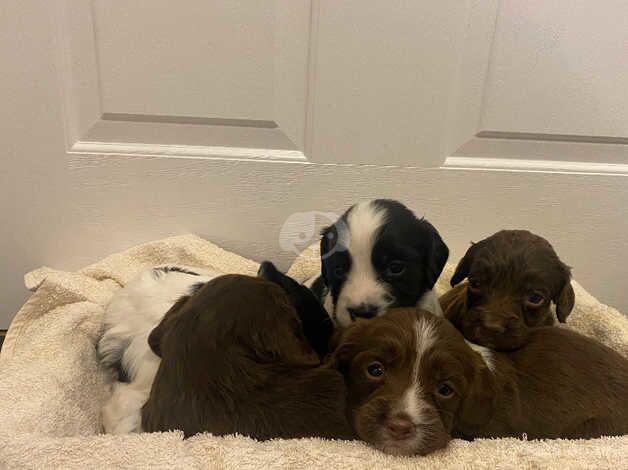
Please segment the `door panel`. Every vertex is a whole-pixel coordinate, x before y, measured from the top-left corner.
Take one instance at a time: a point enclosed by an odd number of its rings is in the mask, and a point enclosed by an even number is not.
[[[469,13],[469,3],[452,0],[436,2],[374,1],[344,1],[324,0],[319,3],[314,31],[315,71],[313,82],[315,98],[312,103],[312,160],[319,162],[346,162],[376,164],[396,164],[419,167],[438,167],[444,162],[447,111],[466,21]]]
[[[580,136],[586,141],[588,136],[613,142],[628,143],[628,90],[624,78],[628,76],[628,3],[622,0],[606,0],[597,4],[588,1],[576,2],[566,0],[547,2],[527,2],[519,0],[503,0],[500,7],[486,87],[485,103],[481,126],[483,131],[497,131],[507,133],[526,133],[548,135]]]
[[[591,1],[527,2],[519,0],[472,1],[452,105],[450,141],[444,167],[491,170],[576,172],[587,174],[612,174],[625,175],[628,171],[628,97],[625,80],[619,79],[628,73],[628,29],[624,27],[628,19],[628,6],[623,2],[611,0],[602,5]]]
[[[54,6],[58,52],[64,87],[68,135],[68,151],[76,153],[89,153],[143,155],[169,155],[208,158],[232,158],[304,161],[310,2],[281,0],[250,3],[244,2],[188,0],[173,6],[172,2],[135,0],[119,4],[103,1],[64,0]]]
[[[220,119],[273,121],[274,43],[275,29],[274,10],[268,2],[209,2],[201,0],[189,0],[177,7],[167,0],[135,0],[125,2],[124,7],[116,7],[106,0],[94,1],[94,23],[103,113],[209,118]]]

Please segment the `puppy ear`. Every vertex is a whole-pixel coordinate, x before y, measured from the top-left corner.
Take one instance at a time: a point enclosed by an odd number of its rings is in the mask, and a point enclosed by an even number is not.
[[[443,270],[449,255],[449,249],[442,239],[438,231],[430,223],[423,219],[422,218],[421,223],[426,224],[430,233],[432,240],[430,254],[426,262],[426,280],[431,290],[438,279]]]
[[[460,329],[462,317],[467,309],[467,304],[466,285],[459,285],[454,287],[448,291],[439,298],[439,302],[443,311],[445,318],[451,322],[456,328]]]
[[[351,362],[352,355],[352,350],[351,345],[345,344],[340,344],[336,349],[331,356],[331,362],[334,368],[344,375],[347,373],[349,366]]]
[[[332,366],[344,374],[348,371],[349,366],[355,354],[355,343],[352,338],[353,336],[352,331],[356,326],[349,326],[344,330],[333,335],[331,342],[332,351],[331,356],[331,361]]]
[[[269,261],[262,262],[258,271],[258,276],[279,285],[288,295],[298,315],[302,325],[303,332],[309,343],[321,358],[327,354],[329,350],[329,342],[333,332],[333,324],[325,309],[313,293],[308,288],[286,275],[282,273]]]
[[[479,353],[473,351],[474,357],[472,361],[474,373],[465,397],[464,396],[458,416],[458,425],[464,434],[470,435],[474,434],[474,430],[488,422],[492,414],[496,395],[496,382],[492,372]]]
[[[338,348],[342,337],[343,331],[341,330],[335,330],[330,339],[329,346],[330,346],[330,350],[333,352]]]
[[[476,243],[472,243],[468,249],[463,257],[459,262],[451,279],[450,283],[452,287],[456,286],[458,284],[468,276],[472,264],[478,248],[482,242]]]
[[[161,321],[151,332],[148,337],[148,343],[151,349],[158,357],[162,358],[162,340],[169,330],[170,330],[183,306],[190,297],[188,296],[183,296],[177,300],[164,316]]]
[[[291,278],[280,272],[272,262],[268,261],[263,261],[260,266],[257,273],[257,277],[265,279],[279,285],[285,291],[290,294],[299,284]]]
[[[556,314],[559,322],[564,323],[571,312],[575,304],[575,294],[570,282],[571,276],[569,267],[565,266],[565,280],[562,288],[558,294],[553,300],[556,305]]]
[[[334,236],[334,225],[323,228],[321,232],[320,247],[321,271],[321,275],[326,286],[328,285],[328,280],[329,278],[326,267],[325,259],[333,248]]]

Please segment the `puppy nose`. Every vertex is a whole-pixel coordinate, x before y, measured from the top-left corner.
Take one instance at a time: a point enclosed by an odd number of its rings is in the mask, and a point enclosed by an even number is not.
[[[402,440],[411,437],[415,431],[415,426],[412,422],[407,416],[401,415],[397,415],[389,420],[387,424],[388,430],[392,438]]]
[[[363,304],[353,307],[348,307],[347,309],[353,319],[358,318],[366,318],[366,319],[374,317],[377,313],[378,309],[377,306],[370,304]]]
[[[483,325],[485,329],[497,334],[502,334],[505,330],[504,322],[502,320],[498,319],[486,319],[483,321]]]

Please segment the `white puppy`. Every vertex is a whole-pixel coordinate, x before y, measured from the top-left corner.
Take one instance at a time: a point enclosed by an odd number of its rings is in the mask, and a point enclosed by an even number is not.
[[[148,397],[160,360],[152,351],[148,344],[148,336],[175,302],[182,297],[189,296],[210,280],[220,274],[214,272],[201,274],[186,268],[169,266],[146,270],[114,295],[106,309],[103,322],[103,335],[98,345],[98,351],[102,364],[109,367],[118,367],[129,382],[115,382],[112,395],[104,405],[102,411],[103,425],[106,433],[120,434],[141,431],[141,409]]]

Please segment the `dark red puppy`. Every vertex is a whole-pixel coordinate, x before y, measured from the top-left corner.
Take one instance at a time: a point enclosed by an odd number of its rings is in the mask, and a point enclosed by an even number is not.
[[[471,342],[498,350],[510,350],[523,346],[534,327],[554,325],[554,316],[564,323],[574,306],[574,292],[570,283],[570,269],[559,258],[549,242],[543,238],[525,230],[503,230],[471,246],[459,263],[450,283],[455,287],[439,298],[445,315]],[[461,283],[467,277],[468,283]],[[552,308],[555,304],[555,315]]]

